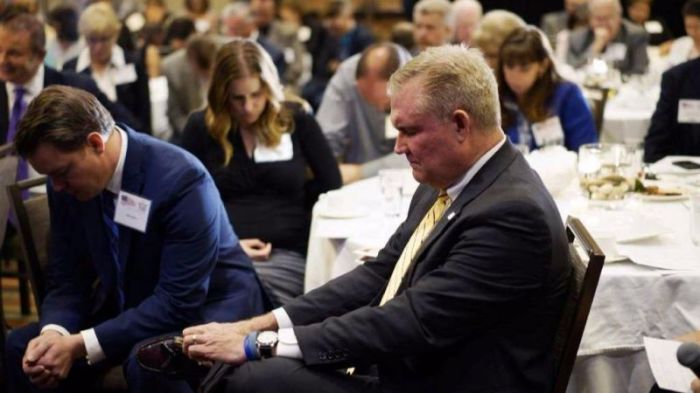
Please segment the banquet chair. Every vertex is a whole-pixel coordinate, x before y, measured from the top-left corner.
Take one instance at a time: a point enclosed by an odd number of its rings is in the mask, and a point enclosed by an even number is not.
[[[602,131],[605,108],[608,97],[609,90],[610,89],[596,86],[585,86],[583,89],[583,94],[586,99],[587,100],[593,116],[596,129],[599,135]]]
[[[27,199],[22,199],[22,191],[46,184],[47,178],[41,177],[18,182],[8,187],[8,191],[17,218],[26,267],[30,280],[34,296],[37,312],[41,310],[40,306],[44,299],[46,294],[45,270],[49,259],[50,216],[47,193],[35,193]],[[127,387],[121,367],[114,367],[108,371],[95,388],[99,391],[126,391]]]
[[[569,291],[562,313],[554,343],[555,375],[554,393],[564,393],[567,387],[593,300],[604,262],[605,256],[588,231],[578,218],[568,216],[566,226],[566,230],[569,243],[569,256],[572,267],[572,274]]]

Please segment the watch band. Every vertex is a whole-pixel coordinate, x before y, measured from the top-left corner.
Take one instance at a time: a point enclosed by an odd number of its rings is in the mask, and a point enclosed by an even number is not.
[[[257,344],[257,340],[258,332],[254,331],[248,334],[245,338],[243,343],[244,347],[244,351],[247,361],[257,360],[261,359]]]

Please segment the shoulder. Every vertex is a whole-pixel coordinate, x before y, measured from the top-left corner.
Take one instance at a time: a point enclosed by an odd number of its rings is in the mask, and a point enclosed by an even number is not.
[[[189,132],[198,133],[202,133],[206,132],[207,126],[206,128],[205,115],[205,110],[196,111],[191,113],[187,120],[187,122],[184,128],[183,132],[187,133]]]
[[[184,179],[191,181],[207,175],[207,171],[198,159],[190,153],[179,147],[161,140],[154,138],[148,135],[136,132],[123,125],[119,124],[122,129],[128,130],[128,137],[127,158],[131,152],[136,159],[140,159],[142,162],[141,168],[145,171],[147,177],[157,177],[160,184],[167,184],[180,182]]]
[[[623,19],[622,24],[622,28],[625,30],[628,40],[642,40],[647,38],[648,34],[644,28],[633,23],[629,21]]]
[[[683,77],[693,75],[700,73],[700,58],[696,58],[696,59],[685,62],[675,66],[671,68],[664,73],[664,77],[668,76],[673,77]]]
[[[556,84],[555,89],[555,96],[565,97],[582,95],[581,90],[578,85],[572,82],[565,80],[563,80]]]

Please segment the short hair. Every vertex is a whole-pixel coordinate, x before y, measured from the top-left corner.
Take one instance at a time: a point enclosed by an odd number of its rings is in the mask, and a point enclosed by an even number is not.
[[[47,16],[48,22],[53,25],[56,30],[57,37],[61,40],[72,42],[79,40],[78,23],[78,12],[76,8],[67,4],[63,4],[55,7],[51,10]]]
[[[526,26],[525,21],[517,15],[509,11],[503,10],[493,10],[484,15],[479,26],[474,33],[473,44],[481,49],[485,52],[489,52],[489,48],[493,52],[498,52],[503,41],[517,28]]]
[[[33,154],[41,143],[48,144],[61,151],[66,152],[76,151],[86,143],[86,139],[89,134],[97,131],[105,138],[111,133],[115,126],[115,122],[110,114],[93,95],[85,91],[68,86],[54,85],[43,89],[37,97],[32,100],[20,122],[14,141],[18,154],[25,158]]]
[[[221,14],[221,19],[225,19],[233,16],[237,16],[242,18],[247,21],[254,22],[255,20],[252,10],[248,2],[241,1],[235,1],[228,4],[222,9]]]
[[[194,34],[187,40],[186,49],[187,57],[196,64],[199,69],[204,70],[208,70],[212,69],[218,46],[215,40],[211,35],[201,34]]]
[[[479,51],[462,45],[445,45],[426,49],[393,74],[389,82],[390,95],[396,94],[409,80],[418,80],[422,88],[420,96],[416,98],[416,106],[421,113],[430,113],[442,119],[448,119],[457,108],[466,111],[474,121],[477,130],[487,130],[500,126],[500,108],[497,83],[494,74]]]
[[[440,14],[443,18],[443,23],[447,26],[452,26],[452,15],[451,10],[452,6],[451,3],[446,0],[420,0],[417,4],[416,2],[413,12],[413,19],[416,20],[418,15],[429,14]]]
[[[608,5],[608,4],[613,6],[618,15],[622,15],[623,10],[622,7],[620,0],[590,0],[588,4],[588,7],[591,12],[595,9],[595,7],[603,5]]]
[[[117,35],[121,28],[121,24],[117,16],[112,7],[109,3],[102,2],[94,3],[87,7],[80,16],[79,25],[80,32],[84,37],[94,33],[103,34],[108,34]]]
[[[170,41],[175,39],[179,39],[184,41],[188,39],[190,36],[196,32],[195,25],[191,18],[185,17],[178,17],[174,19],[169,25],[166,32],[165,43],[169,45]]]
[[[29,32],[30,44],[30,48],[34,54],[41,54],[45,53],[46,38],[43,23],[35,16],[25,12],[19,12],[17,13],[9,14],[0,21],[0,26],[14,33],[25,32]]]
[[[470,9],[471,8],[476,10],[480,18],[483,14],[483,8],[481,4],[478,0],[457,0],[452,4],[452,8],[451,12],[453,16],[453,24],[456,24],[456,17],[458,13],[466,9]]]
[[[700,0],[689,0],[683,5],[682,12],[683,17],[692,16],[694,16],[700,18]]]
[[[396,44],[401,46],[406,49],[411,49],[415,46],[414,33],[414,28],[413,24],[407,21],[402,21],[395,23],[392,27],[390,35],[390,41]]]
[[[354,13],[352,2],[348,0],[332,0],[329,5],[326,14],[326,18],[335,18],[346,14],[350,14],[352,16],[353,11]]]
[[[360,56],[357,67],[355,77],[359,79],[367,75],[370,71],[368,64],[371,57],[378,51],[382,50],[387,51],[388,56],[384,62],[379,66],[379,76],[383,79],[388,81],[391,75],[402,66],[410,59],[410,55],[407,50],[393,43],[388,43],[378,43],[371,45],[364,50]]]

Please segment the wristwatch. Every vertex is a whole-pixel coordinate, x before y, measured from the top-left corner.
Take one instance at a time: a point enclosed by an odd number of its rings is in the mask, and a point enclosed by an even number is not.
[[[262,359],[273,357],[276,353],[276,349],[278,342],[278,333],[274,331],[264,331],[259,333],[256,340],[256,344],[259,354]]]

